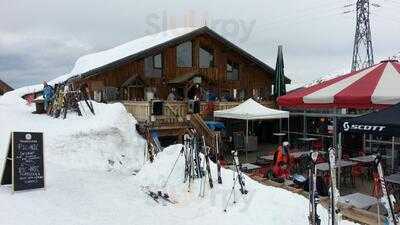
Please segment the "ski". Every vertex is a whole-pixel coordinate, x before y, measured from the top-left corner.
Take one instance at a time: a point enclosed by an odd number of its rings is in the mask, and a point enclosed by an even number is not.
[[[329,166],[331,178],[330,199],[330,208],[329,212],[330,222],[331,225],[337,225],[340,223],[341,219],[340,209],[338,207],[338,199],[340,195],[340,194],[337,188],[336,181],[336,155],[335,148],[329,148]]]
[[[203,146],[204,154],[206,165],[206,169],[208,177],[209,184],[210,188],[213,188],[213,182],[211,173],[209,156],[210,148],[207,146],[206,145],[204,136],[202,136],[203,142]]]
[[[145,193],[155,201],[155,202],[160,203],[159,200],[158,194],[154,193],[156,192],[149,191],[145,191]]]
[[[220,159],[219,146],[219,135],[220,134],[216,133],[216,156],[215,158],[217,165],[218,182],[220,184],[222,184],[221,169]]]
[[[195,136],[192,140],[193,140],[193,146],[195,158],[196,169],[197,177],[199,178],[203,177],[203,174],[201,166],[201,160],[199,152],[198,140]]]
[[[141,188],[145,193],[146,194],[156,202],[158,203],[162,203],[159,201],[161,200],[170,204],[175,204],[178,202],[173,200],[172,200],[168,194],[164,192],[160,191],[154,191],[150,190],[150,187],[146,186],[145,186]]]
[[[242,174],[238,157],[238,154],[237,149],[236,151],[232,151],[233,156],[233,160],[235,168],[237,174],[237,178],[240,186],[240,192],[244,195],[248,193],[248,190],[245,189],[245,184],[244,179]]]
[[[80,90],[81,96],[85,102],[92,114],[95,115],[95,113],[91,100],[90,95],[88,93],[87,88],[88,88],[86,84],[82,85],[81,84]]]
[[[309,198],[310,202],[309,213],[309,224],[312,225],[320,225],[320,220],[319,216],[317,212],[317,206],[319,202],[319,198],[318,193],[316,187],[317,174],[316,165],[316,161],[318,156],[318,152],[312,152],[311,154],[312,164],[309,170]]]
[[[187,134],[185,134],[184,137],[184,146],[185,164],[184,181],[185,184],[188,179],[189,179],[190,173],[190,157],[189,159],[190,153],[189,155],[190,147],[190,136]]]
[[[163,199],[163,200],[172,204],[176,204],[178,202],[176,201],[171,199],[169,195],[167,193],[160,191],[157,192],[158,197]]]
[[[386,182],[383,171],[381,163],[381,158],[380,154],[377,154],[374,162],[378,173],[379,177],[380,184],[383,196],[382,195],[381,201],[384,206],[386,209],[388,214],[387,221],[389,225],[397,225],[398,223],[398,219],[395,213],[394,209],[395,199],[393,195],[389,195],[387,189]]]

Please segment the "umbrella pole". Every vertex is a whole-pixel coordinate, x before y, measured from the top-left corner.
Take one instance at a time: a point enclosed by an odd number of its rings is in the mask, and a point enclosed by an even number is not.
[[[338,145],[337,152],[338,156],[337,157],[337,161],[341,160],[342,158],[342,135],[341,131],[338,135],[338,143],[337,147]],[[340,183],[341,179],[341,170],[340,166],[336,169],[338,170],[337,177],[338,181],[337,179],[337,185],[340,190],[341,181]]]
[[[246,120],[246,164],[248,160],[248,120]]]
[[[288,124],[287,129],[288,127],[287,134],[287,140],[290,144],[290,118],[286,119],[288,120]]]

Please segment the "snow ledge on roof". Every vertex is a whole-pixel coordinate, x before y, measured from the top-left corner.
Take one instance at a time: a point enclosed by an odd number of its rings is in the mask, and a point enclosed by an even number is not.
[[[79,58],[76,62],[74,67],[70,73],[72,75],[79,75],[88,72],[92,70],[106,65],[143,51],[182,36],[190,33],[201,28],[202,27],[184,27],[180,28],[172,29],[158,33],[142,37],[110,49],[86,55]]]

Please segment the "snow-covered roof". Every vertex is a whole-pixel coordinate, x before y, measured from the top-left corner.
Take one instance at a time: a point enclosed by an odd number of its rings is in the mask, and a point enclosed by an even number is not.
[[[180,41],[188,40],[195,35],[204,33],[208,34],[227,45],[229,47],[237,51],[264,69],[273,74],[274,70],[266,64],[239,47],[218,34],[209,28],[205,26],[203,27],[187,27],[172,29],[140,38],[110,49],[87,55],[81,57],[77,60],[73,69],[70,73],[70,76],[85,75],[90,72],[93,72],[106,66],[110,66],[119,62],[137,57],[143,57],[143,55],[152,50],[162,47],[175,44]]]
[[[70,73],[72,74],[79,75],[109,64],[144,51],[162,44],[177,38],[188,34],[196,30],[201,29],[198,27],[183,27],[169,30],[140,38],[107,50],[87,55],[81,57],[77,60],[73,69]]]

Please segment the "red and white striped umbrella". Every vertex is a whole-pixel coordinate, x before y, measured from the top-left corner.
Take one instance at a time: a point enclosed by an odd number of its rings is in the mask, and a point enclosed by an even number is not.
[[[387,60],[368,68],[331,79],[318,84],[291,92],[284,96],[278,98],[278,105],[283,107],[302,108],[354,108],[361,109],[380,108],[395,104],[400,102],[400,62],[393,60]]]

